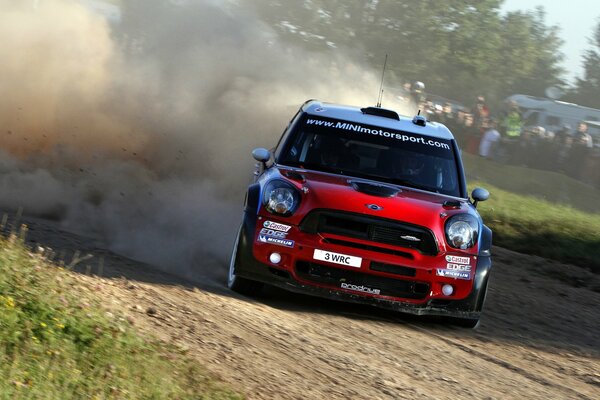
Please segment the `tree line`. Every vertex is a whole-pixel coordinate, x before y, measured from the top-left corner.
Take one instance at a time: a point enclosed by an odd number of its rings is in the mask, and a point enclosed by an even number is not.
[[[571,87],[564,79],[564,70],[560,64],[564,57],[560,49],[563,43],[559,36],[559,26],[547,24],[543,7],[528,11],[500,11],[503,0],[257,0],[254,5],[258,15],[281,34],[283,39],[319,52],[344,51],[378,69],[382,67],[385,54],[389,54],[386,84],[399,86],[404,82],[425,81],[427,91],[458,100],[469,105],[481,94],[492,104],[498,104],[510,94],[519,93],[542,96],[548,86],[562,87],[566,93],[564,99],[600,109],[600,22],[590,38],[590,47],[583,56],[584,73]]]

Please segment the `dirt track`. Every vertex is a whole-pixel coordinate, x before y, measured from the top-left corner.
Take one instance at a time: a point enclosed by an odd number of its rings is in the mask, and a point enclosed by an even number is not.
[[[436,322],[365,307],[312,298],[272,289],[259,298],[251,299],[233,294],[224,287],[226,268],[223,261],[207,261],[205,280],[192,283],[158,271],[151,267],[108,252],[92,240],[61,231],[45,221],[28,219],[30,242],[64,251],[67,262],[75,250],[92,253],[96,257],[88,262],[92,273],[98,273],[98,259],[103,259],[102,277],[84,277],[90,288],[107,299],[107,307],[122,310],[142,329],[169,341],[179,343],[210,370],[251,399],[412,399],[416,398],[447,399],[465,398],[488,399],[505,398],[544,399],[573,398],[600,399],[600,278],[583,269],[496,248],[491,284],[481,327],[475,331],[451,327]],[[79,265],[80,272],[86,271],[86,265]]]

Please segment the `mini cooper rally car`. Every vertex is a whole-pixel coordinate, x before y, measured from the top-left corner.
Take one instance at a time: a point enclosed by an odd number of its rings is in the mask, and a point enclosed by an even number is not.
[[[359,108],[311,101],[304,103],[291,121],[273,151],[260,148],[253,150],[253,157],[258,161],[255,182],[248,187],[244,208],[243,221],[235,242],[228,275],[228,286],[233,290],[245,294],[257,294],[265,283],[292,291],[345,301],[363,303],[420,315],[438,315],[451,317],[460,326],[474,327],[478,324],[486,292],[491,265],[492,231],[484,225],[476,209],[477,202],[486,200],[490,194],[484,189],[476,188],[469,199],[459,150],[453,135],[444,125],[427,121],[421,116],[410,118],[399,116],[396,112],[378,107]]]

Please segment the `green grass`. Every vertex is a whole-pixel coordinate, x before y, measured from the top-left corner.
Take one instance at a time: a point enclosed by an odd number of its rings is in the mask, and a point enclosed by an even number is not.
[[[463,152],[462,156],[468,181],[476,181],[485,182],[507,191],[522,195],[535,197],[548,203],[566,205],[589,213],[600,213],[600,191],[588,185],[557,172],[546,171],[516,166],[506,165],[491,161]]]
[[[106,312],[99,298],[93,298],[90,292],[83,289],[74,274],[50,263],[41,256],[31,253],[14,234],[10,239],[0,238],[0,399],[236,399],[240,396],[222,387],[192,360],[176,347],[141,337],[124,318]]]
[[[494,244],[524,253],[536,255],[578,265],[600,274],[600,190],[585,184],[559,173],[501,164],[472,155],[463,152],[466,174],[471,188],[478,186],[487,188],[491,194],[490,200],[480,204],[478,208],[485,222],[494,232]]]
[[[525,196],[516,194],[491,186],[487,183],[474,181],[470,183],[471,188],[478,186],[485,187],[490,191],[491,195],[489,200],[478,205],[478,209],[485,222],[493,231],[494,235],[493,240],[494,244],[520,252],[537,255],[582,266],[600,274],[600,215],[583,212],[572,207],[563,205],[559,205],[531,196]]]

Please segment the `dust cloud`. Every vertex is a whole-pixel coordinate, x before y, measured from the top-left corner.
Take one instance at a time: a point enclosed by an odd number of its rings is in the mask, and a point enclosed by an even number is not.
[[[206,276],[203,265],[209,258],[225,264],[241,215],[244,190],[251,178],[253,161],[249,155],[253,147],[271,147],[298,106],[308,98],[359,105],[375,104],[378,81],[376,71],[367,71],[344,55],[332,60],[281,44],[274,33],[243,6],[226,2],[202,1],[190,2],[128,1],[121,4],[119,21],[114,21],[76,1],[56,0],[22,1],[0,0],[0,87],[2,91],[0,98],[0,208],[10,211],[22,206],[26,214],[56,219],[66,229],[95,236],[112,249],[187,277]]]

